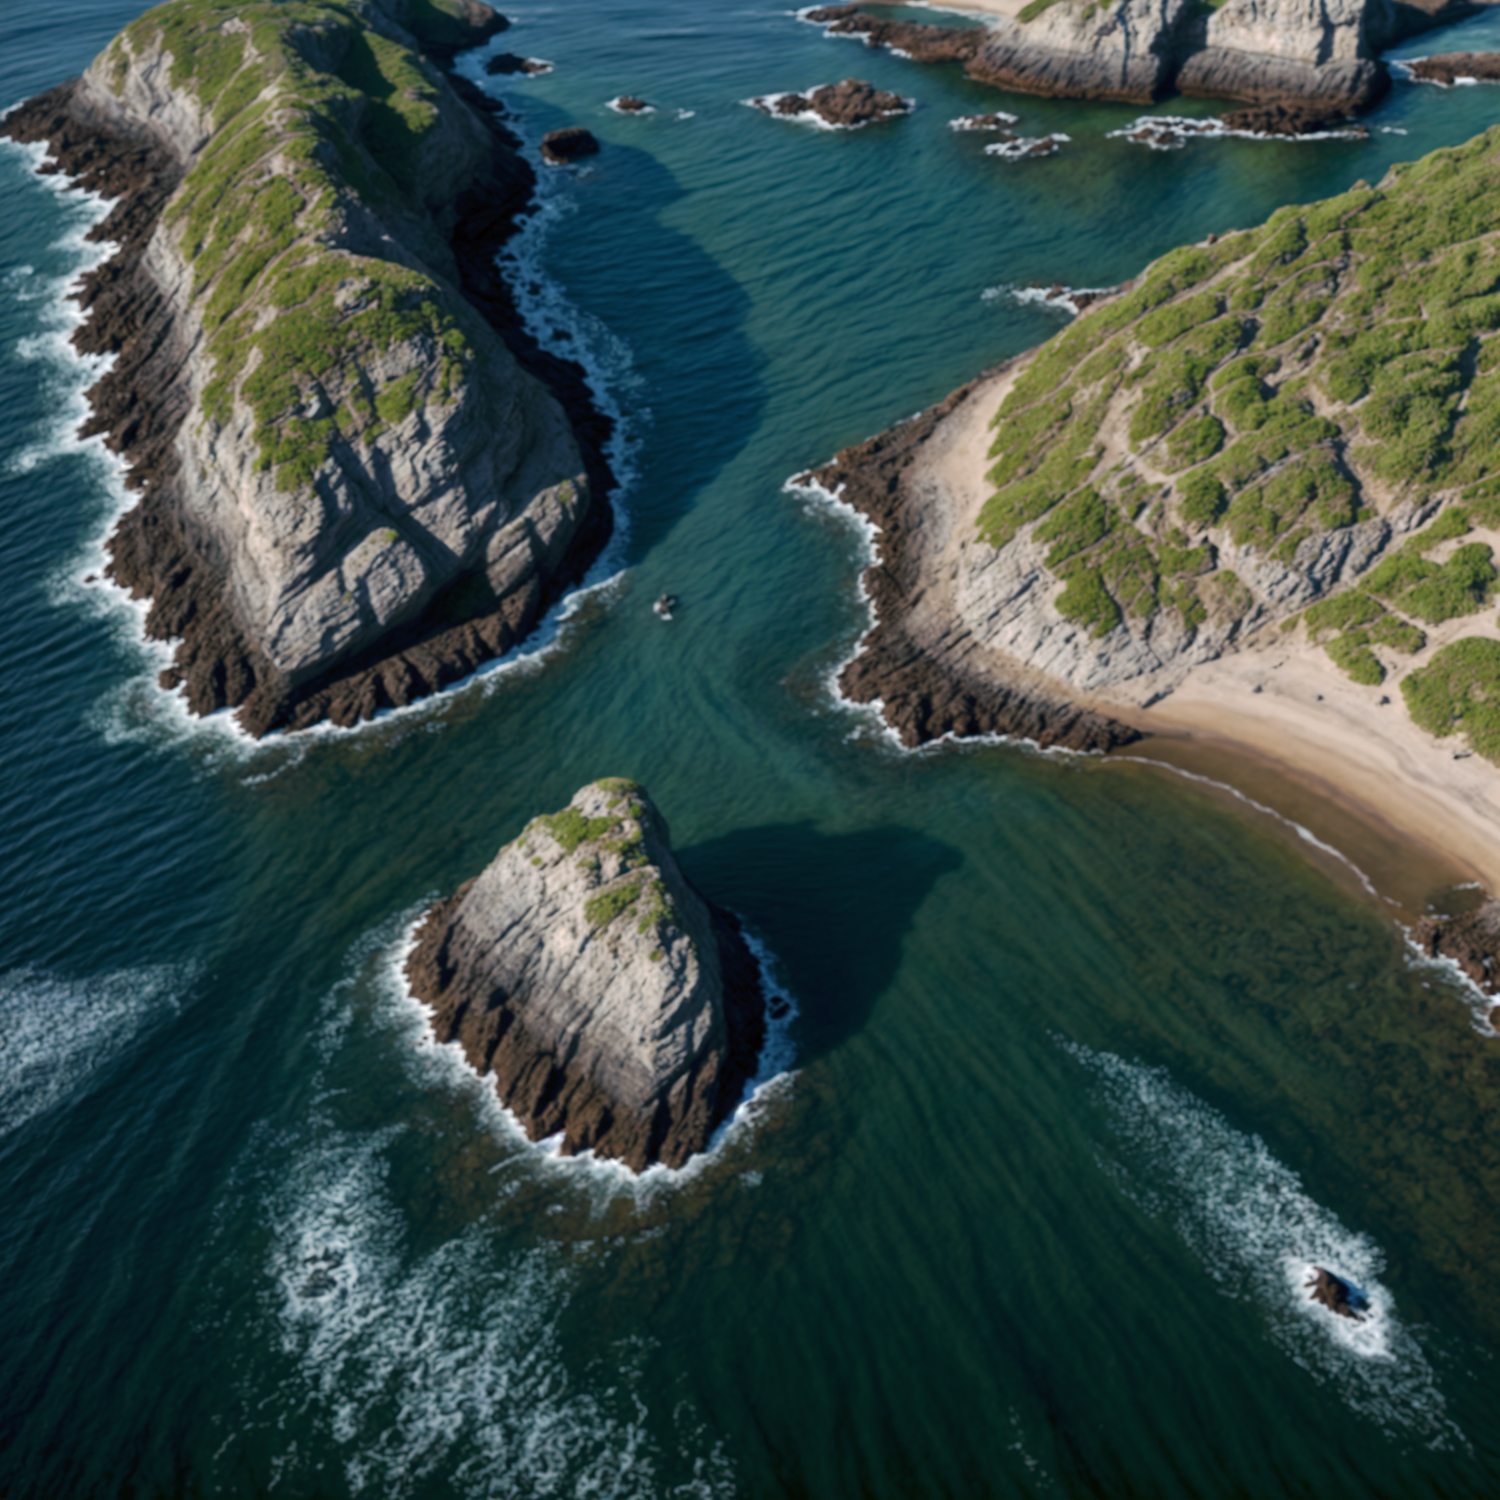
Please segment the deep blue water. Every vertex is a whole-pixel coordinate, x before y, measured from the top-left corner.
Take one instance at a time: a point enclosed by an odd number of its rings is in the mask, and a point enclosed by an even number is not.
[[[581,122],[605,142],[587,171],[547,174],[537,227],[515,250],[540,329],[588,357],[623,424],[625,530],[614,580],[582,601],[545,652],[376,726],[247,746],[224,724],[193,725],[158,691],[135,611],[84,581],[124,492],[103,454],[70,442],[87,374],[67,355],[65,290],[95,212],[0,150],[0,664],[0,1495],[1492,1496],[1500,1487],[1496,1375],[1500,1062],[1442,976],[1409,966],[1386,907],[1304,859],[1298,841],[1158,772],[985,746],[906,755],[827,690],[862,626],[859,537],[782,492],[784,479],[1048,335],[1061,316],[1008,295],[1031,281],[1110,285],[1176,244],[1339,189],[1492,122],[1500,90],[1397,87],[1363,143],[1202,142],[1169,154],[1106,138],[1137,111],[1007,97],[802,26],[776,5],[579,0],[522,9],[498,46],[554,61],[552,75],[503,84],[525,137]],[[393,973],[404,929],[425,901],[473,874],[527,819],[600,774],[639,776],[667,814],[687,872],[764,940],[797,1007],[794,1072],[686,1179],[627,1180],[520,1143],[482,1085],[430,1046]],[[136,8],[71,3],[0,14],[0,102],[76,73]],[[856,74],[919,99],[912,117],[854,134],[763,119],[739,100]],[[1072,142],[1047,161],[998,162],[947,119],[997,105]],[[1308,1261],[1334,1262],[1369,1290],[1378,1317],[1356,1331],[1308,1307],[1297,1284]],[[1496,44],[1489,16],[1409,52]],[[685,599],[670,630],[646,606],[666,587]],[[641,119],[604,108],[626,91],[658,106]]]

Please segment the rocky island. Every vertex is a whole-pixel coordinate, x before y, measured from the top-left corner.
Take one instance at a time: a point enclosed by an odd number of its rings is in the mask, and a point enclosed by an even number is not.
[[[478,0],[173,0],[129,25],[83,75],[10,112],[0,129],[17,140],[47,142],[56,169],[117,202],[95,237],[119,242],[119,253],[85,279],[80,348],[117,357],[90,395],[93,431],[126,457],[139,499],[109,541],[111,577],[151,603],[147,634],[178,643],[164,685],[182,687],[194,714],[232,707],[250,733],[357,719],[432,691],[518,643],[599,551],[611,530],[603,422],[589,405],[580,369],[543,353],[521,327],[494,256],[529,201],[535,178],[483,95],[444,65],[507,24]]]
[[[911,112],[912,101],[887,91],[878,90],[866,81],[848,78],[837,84],[816,87],[804,93],[782,93],[756,97],[749,102],[764,114],[799,120],[814,120],[833,128],[852,129]]]
[[[707,903],[684,879],[670,850],[665,824],[641,787],[613,778],[585,786],[558,814],[536,818],[482,873],[427,913],[405,970],[413,993],[430,1007],[437,1040],[459,1042],[475,1071],[493,1077],[501,1098],[535,1141],[560,1135],[565,1155],[589,1149],[639,1170],[656,1163],[677,1167],[703,1148],[744,1095],[764,1040],[766,1005],[759,968],[733,916]]]
[[[855,5],[834,5],[800,13],[837,34],[863,35],[871,46],[888,46],[919,62],[961,61],[970,77],[1003,89],[1052,97],[1149,103],[1171,92],[1265,104],[1314,106],[1321,120],[1368,107],[1389,88],[1389,73],[1379,59],[1380,51],[1429,27],[1449,23],[1480,8],[1468,0],[1420,0],[1396,6],[1384,0],[1340,0],[1312,8],[1292,0],[1227,0],[1212,6],[1193,0],[1017,0],[974,0],[967,8],[986,13],[986,26],[958,28],[900,22],[868,14]]]
[[[1148,732],[1210,731],[1306,768],[1425,840],[1436,839],[1496,885],[1500,801],[1489,761],[1500,763],[1500,632],[1493,610],[1500,511],[1495,409],[1500,409],[1500,129],[1322,203],[1280,210],[1263,226],[1173,251],[1038,348],[958,390],[941,403],[794,481],[839,497],[878,527],[878,560],[866,575],[875,624],[840,679],[848,698],[875,703],[906,743],[993,731],[1105,751]]]

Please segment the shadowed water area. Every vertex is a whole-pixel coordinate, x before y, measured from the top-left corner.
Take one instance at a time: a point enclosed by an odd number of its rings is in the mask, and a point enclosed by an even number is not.
[[[1005,292],[1035,281],[1108,286],[1175,245],[1341,189],[1500,119],[1500,89],[1397,86],[1362,143],[1207,140],[1164,154],[1106,136],[1140,111],[1007,97],[802,25],[774,5],[583,0],[523,9],[493,47],[554,62],[551,75],[496,80],[527,139],[578,122],[605,143],[584,171],[545,174],[541,231],[517,247],[517,280],[551,345],[585,353],[625,431],[623,573],[580,602],[545,653],[373,726],[248,746],[221,724],[191,725],[158,690],[133,610],[85,582],[122,491],[104,457],[66,441],[82,410],[62,294],[97,212],[31,175],[23,152],[0,149],[0,578],[0,828],[0,1492],[8,1496],[1488,1496],[1500,1490],[1496,1381],[1500,1051],[1442,972],[1408,966],[1389,905],[1307,859],[1303,840],[1161,771],[981,745],[905,756],[826,686],[862,628],[859,537],[781,491],[785,479],[1047,336],[1062,318]],[[526,821],[602,774],[639,777],[665,813],[688,878],[746,919],[796,1003],[794,1067],[694,1170],[640,1180],[529,1147],[451,1051],[431,1047],[396,975],[404,932],[425,903],[475,874]],[[85,0],[0,17],[0,103],[77,73],[136,8]],[[850,134],[767,120],[737,101],[853,75],[919,99],[913,116]],[[1048,160],[998,161],[946,121],[997,106],[1073,141]],[[1368,1324],[1338,1324],[1300,1290],[1309,1262],[1338,1268],[1371,1296]],[[1500,48],[1500,16],[1404,50]],[[634,119],[604,108],[625,92],[657,107]],[[684,601],[670,626],[648,610],[665,588]]]

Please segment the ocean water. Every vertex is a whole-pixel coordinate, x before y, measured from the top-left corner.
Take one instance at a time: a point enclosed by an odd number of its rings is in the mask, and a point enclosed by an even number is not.
[[[1500,119],[1500,89],[1400,86],[1372,117],[1368,143],[1207,140],[1159,153],[1110,136],[1139,111],[1008,97],[818,32],[775,4],[576,0],[520,8],[497,46],[554,62],[550,75],[498,81],[523,136],[583,123],[605,146],[584,170],[545,173],[541,208],[510,258],[538,330],[584,356],[621,424],[622,540],[541,646],[438,699],[360,729],[246,744],[226,722],[194,723],[152,685],[161,654],[139,641],[139,610],[87,579],[125,494],[107,456],[72,439],[89,373],[69,354],[67,291],[98,210],[0,149],[0,672],[0,1494],[58,1496],[1491,1496],[1499,1491],[1500,1054],[1449,975],[1409,964],[1386,894],[1309,861],[1306,841],[1162,772],[985,744],[905,754],[828,688],[863,627],[859,532],[783,489],[786,478],[1048,335],[1064,315],[1011,294],[1033,282],[1109,286],[1172,246],[1342,188]],[[779,1070],[710,1156],[685,1173],[628,1174],[530,1146],[403,995],[398,964],[413,917],[588,778],[640,777],[662,805],[689,875],[749,923],[790,999]],[[0,103],[75,73],[136,10],[125,2],[0,11]],[[851,134],[765,119],[739,101],[854,74],[918,99],[912,116]],[[998,160],[947,120],[997,106],[1068,142],[1047,160]],[[1370,1321],[1345,1325],[1304,1300],[1312,1263],[1338,1268],[1371,1296]],[[1483,17],[1405,52],[1500,45],[1500,18]],[[656,112],[631,119],[605,107],[618,93],[642,94]],[[670,626],[648,610],[663,588],[684,601]]]

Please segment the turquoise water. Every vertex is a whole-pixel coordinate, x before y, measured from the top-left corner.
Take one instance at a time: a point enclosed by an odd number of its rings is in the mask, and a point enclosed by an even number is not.
[[[81,384],[58,300],[93,214],[0,152],[0,468],[5,856],[0,884],[0,1489],[6,1495],[1485,1496],[1500,1487],[1496,1376],[1500,1057],[1441,974],[1410,968],[1382,905],[1348,894],[1282,839],[1159,773],[982,746],[905,756],[826,688],[861,628],[858,535],[783,492],[784,479],[1048,334],[1060,319],[1003,291],[1035,281],[1109,285],[1171,246],[1337,189],[1490,123],[1500,91],[1398,88],[1365,144],[1207,141],[1167,154],[1104,138],[1136,111],[1007,98],[800,25],[775,6],[583,1],[521,11],[499,46],[556,62],[552,75],[503,85],[526,137],[576,121],[606,143],[585,173],[549,175],[537,229],[516,251],[542,329],[587,354],[624,425],[626,524],[612,580],[580,602],[545,651],[376,726],[248,747],[223,724],[191,725],[156,691],[134,612],[84,582],[121,493],[105,460],[66,441]],[[599,774],[637,775],[654,791],[692,878],[747,919],[796,1003],[794,1067],[694,1172],[637,1182],[521,1144],[483,1086],[424,1038],[394,976],[404,930],[425,901],[471,875],[529,818]],[[12,101],[77,70],[134,11],[98,2],[0,19],[0,97]],[[911,118],[849,135],[765,120],[736,101],[852,74],[919,98]],[[1047,161],[997,162],[946,119],[996,105],[1072,143]],[[1335,1329],[1296,1287],[1307,1262],[1332,1262],[1370,1291],[1375,1319]],[[1500,35],[1488,17],[1416,52]],[[658,113],[625,119],[603,103],[641,93]],[[685,601],[669,628],[647,606],[664,587]]]

